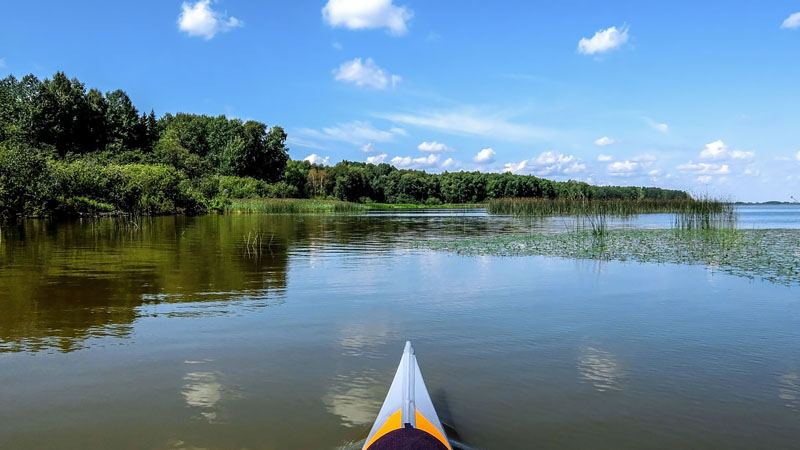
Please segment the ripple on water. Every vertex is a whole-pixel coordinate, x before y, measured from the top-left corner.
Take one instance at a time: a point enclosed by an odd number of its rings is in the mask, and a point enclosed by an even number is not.
[[[585,347],[580,350],[578,361],[578,370],[582,379],[586,382],[591,383],[597,391],[602,392],[614,390],[620,390],[619,383],[624,374],[616,357],[608,352],[594,347]]]
[[[794,410],[800,410],[800,373],[796,372],[790,372],[780,376],[779,381],[779,398],[785,402],[785,406]]]

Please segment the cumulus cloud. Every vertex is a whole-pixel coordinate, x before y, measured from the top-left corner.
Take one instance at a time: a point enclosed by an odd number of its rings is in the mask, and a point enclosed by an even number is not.
[[[324,157],[324,158],[316,154],[312,154],[303,159],[305,160],[303,161],[307,161],[312,164],[329,165],[330,158],[328,157]]]
[[[502,114],[481,112],[473,108],[462,108],[454,111],[415,113],[417,114],[401,113],[378,114],[377,117],[406,125],[410,125],[458,135],[473,135],[514,140],[524,140],[542,138],[552,135],[552,131],[534,126],[511,121]]]
[[[721,159],[727,155],[728,147],[720,139],[711,143],[705,145],[705,149],[700,152],[700,158],[705,159]]]
[[[795,29],[800,28],[800,12],[797,12],[790,15],[782,24],[781,28],[788,29]]]
[[[389,156],[385,153],[383,153],[378,155],[367,157],[366,162],[371,164],[375,164],[376,165],[384,163],[386,159]]]
[[[586,170],[586,165],[581,161],[572,155],[568,156],[554,151],[548,151],[540,154],[538,157],[525,160],[518,163],[506,163],[503,171],[518,174],[532,174],[540,176],[557,175],[565,175],[579,173]]]
[[[612,163],[608,165],[607,170],[608,174],[612,176],[626,176],[631,175],[640,168],[640,163],[634,161],[626,160]]]
[[[477,154],[472,160],[476,163],[482,164],[486,164],[493,163],[495,160],[496,152],[491,148],[485,148],[480,150]]]
[[[800,162],[800,151],[797,151],[799,152],[795,155],[795,159],[799,162]]]
[[[448,158],[442,163],[441,167],[445,169],[451,169],[456,168],[460,165],[452,158]]]
[[[402,81],[402,77],[395,75],[390,75],[383,69],[376,65],[372,58],[368,58],[362,63],[362,58],[356,58],[352,60],[342,63],[338,68],[333,70],[334,79],[338,81],[346,82],[354,84],[359,87],[364,87],[379,90],[385,90],[389,87],[395,87],[398,83]]]
[[[390,142],[397,136],[403,136],[407,135],[406,131],[401,128],[394,127],[387,130],[382,130],[374,128],[369,122],[359,121],[350,122],[339,124],[333,127],[328,127],[324,128],[320,131],[306,128],[299,130],[299,133],[305,136],[320,139],[338,141],[350,143],[354,145],[363,146],[373,142]]]
[[[332,27],[343,27],[354,30],[382,28],[388,28],[391,33],[397,35],[404,35],[407,31],[407,23],[413,16],[413,12],[404,6],[397,6],[393,4],[393,0],[329,0],[322,10],[323,20]]]
[[[698,176],[696,180],[701,183],[706,184],[710,183],[712,181],[712,177],[707,175],[703,175],[705,176]]]
[[[591,39],[583,38],[579,41],[578,50],[581,54],[591,55],[599,53],[604,53],[620,47],[628,41],[628,27],[624,26],[619,29],[613,26],[604,30],[597,31]]]
[[[182,11],[178,19],[179,30],[185,32],[190,36],[198,36],[208,40],[212,39],[218,33],[225,32],[244,25],[241,21],[234,17],[227,17],[226,14],[216,11],[211,8],[211,0],[200,0],[195,3],[186,2],[182,3]]]
[[[723,141],[718,140],[705,145],[699,156],[700,159],[713,160],[733,159],[738,160],[749,160],[754,158],[755,153],[750,151],[744,151],[738,150],[730,151],[727,145],[725,145]]]
[[[376,150],[374,144],[375,143],[369,142],[361,147],[361,151],[365,153],[374,153]]]
[[[598,146],[607,146],[612,144],[615,143],[615,140],[611,138],[605,136],[595,140],[595,144]]]
[[[391,159],[390,163],[396,167],[401,169],[410,168],[418,169],[435,167],[440,160],[441,156],[437,154],[431,154],[425,157],[413,158],[409,156],[403,157],[397,156]]]
[[[678,170],[698,174],[730,174],[730,169],[729,165],[725,164],[701,163],[695,163],[690,161],[689,163],[677,166]]]
[[[417,146],[419,151],[426,152],[434,153],[447,152],[454,151],[450,147],[442,143],[437,142],[433,141],[431,142],[423,142]]]
[[[598,154],[597,160],[600,162],[608,162],[613,160],[613,156],[609,155],[600,154],[599,156]]]
[[[659,123],[647,117],[644,117],[645,122],[652,128],[663,133],[668,133],[669,129],[668,125],[665,123]]]

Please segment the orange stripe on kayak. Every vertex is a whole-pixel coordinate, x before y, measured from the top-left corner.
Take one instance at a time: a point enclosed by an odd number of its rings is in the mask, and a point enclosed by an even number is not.
[[[452,450],[451,446],[447,440],[437,428],[432,424],[418,411],[416,411],[416,428],[417,428],[430,434],[436,438],[450,450]]]
[[[388,418],[381,427],[375,434],[369,442],[364,448],[366,450],[378,439],[392,431],[402,428],[402,409],[400,409]]]

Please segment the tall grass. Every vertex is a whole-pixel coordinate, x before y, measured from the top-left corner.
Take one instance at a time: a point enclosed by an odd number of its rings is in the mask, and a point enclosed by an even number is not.
[[[680,230],[712,230],[735,229],[738,223],[738,215],[733,204],[718,202],[719,204],[712,203],[711,201],[697,201],[695,205],[676,212],[674,223],[674,228]]]
[[[721,201],[712,199],[681,199],[667,200],[645,199],[637,200],[627,199],[599,200],[581,198],[571,199],[566,198],[554,199],[530,198],[510,198],[490,200],[487,205],[487,212],[491,214],[503,214],[521,216],[540,216],[569,215],[573,216],[603,214],[603,215],[625,217],[639,214],[658,213],[684,213],[701,212],[720,213],[724,212],[727,204]]]
[[[296,199],[232,199],[230,203],[227,207],[227,211],[234,212],[276,214],[328,213],[355,213],[362,212],[368,209],[365,205],[354,203],[332,200]]]

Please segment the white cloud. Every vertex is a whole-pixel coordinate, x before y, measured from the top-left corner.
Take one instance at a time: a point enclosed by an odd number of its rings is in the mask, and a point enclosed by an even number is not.
[[[613,26],[608,29],[597,31],[591,39],[583,38],[579,41],[578,50],[581,54],[592,55],[598,53],[605,53],[621,46],[628,41],[628,27],[624,26],[618,29]]]
[[[397,156],[391,159],[390,163],[396,167],[405,169],[410,168],[418,169],[423,168],[430,168],[436,166],[442,156],[435,154],[431,154],[425,157],[413,158],[409,156],[403,157]]]
[[[745,160],[749,160],[755,158],[755,153],[750,151],[745,151],[737,150],[729,151],[728,147],[722,140],[718,140],[705,145],[705,149],[701,151],[699,156],[701,159],[720,160],[726,159]]]
[[[797,151],[799,152],[795,155],[795,159],[799,162],[800,162],[800,151]]]
[[[733,159],[737,159],[746,160],[753,159],[755,155],[755,153],[751,151],[743,151],[735,150],[730,152],[730,154]]]
[[[314,142],[309,141],[291,136],[287,138],[287,143],[291,146],[296,146],[314,149],[319,150],[326,150],[326,148]]]
[[[710,183],[712,181],[712,177],[707,175],[703,175],[705,176],[701,176],[697,177],[697,181],[701,183],[706,184]]]
[[[720,139],[711,143],[705,145],[705,149],[701,151],[700,156],[701,159],[720,159],[726,156],[728,151],[728,147]]]
[[[343,27],[355,30],[363,29],[388,28],[392,34],[401,35],[407,33],[407,21],[413,17],[413,12],[403,6],[395,6],[392,0],[329,0],[322,10],[323,20],[333,27]]]
[[[225,13],[221,13],[210,8],[211,0],[200,0],[193,4],[186,2],[182,2],[182,11],[178,19],[179,30],[185,32],[190,36],[200,36],[207,40],[211,39],[217,34],[221,32],[225,32],[237,27],[243,26],[243,23],[238,19],[234,17],[227,17]]]
[[[383,154],[367,157],[366,162],[371,164],[375,164],[376,165],[384,163],[386,159],[389,156],[385,153],[381,153]]]
[[[481,150],[477,154],[473,159],[473,161],[480,164],[484,164],[493,163],[495,160],[496,152],[491,148],[485,148]]]
[[[512,140],[524,140],[548,137],[552,134],[549,130],[525,124],[511,122],[501,114],[486,114],[470,108],[446,112],[432,112],[417,114],[407,114],[399,113],[377,114],[378,117],[398,123],[415,126],[458,135],[473,135]]]
[[[361,151],[365,153],[374,153],[376,150],[374,146],[374,143],[370,142],[361,147]]]
[[[793,29],[800,28],[800,12],[797,12],[790,15],[782,24],[781,28],[788,29]]]
[[[668,125],[664,123],[659,123],[647,117],[644,117],[645,122],[647,122],[650,127],[654,129],[663,133],[668,133],[669,129]]]
[[[343,63],[338,68],[333,70],[334,80],[352,83],[359,87],[365,87],[378,90],[386,90],[389,86],[394,87],[403,79],[399,76],[395,75],[388,75],[386,71],[375,64],[373,58],[368,58],[362,63],[362,58],[357,58]]]
[[[602,155],[598,155],[597,160],[600,162],[608,162],[613,160],[613,157],[614,156],[601,154]]]
[[[307,161],[312,164],[329,165],[330,158],[328,157],[324,157],[324,158],[316,154],[312,154],[303,159],[305,160],[303,161]]]
[[[392,128],[388,130],[380,130],[373,127],[369,122],[356,121],[340,124],[333,127],[328,127],[324,128],[320,131],[311,129],[300,129],[299,133],[303,135],[315,138],[345,142],[355,145],[362,146],[372,142],[389,142],[393,140],[395,136],[404,136],[408,134],[401,128]]]
[[[4,68],[6,67],[6,63],[5,58],[0,58],[0,68]]]
[[[436,142],[437,141],[427,142],[423,142],[417,147],[419,151],[432,153],[447,152],[453,151],[453,149],[442,143]]]
[[[607,170],[608,174],[612,176],[626,176],[631,175],[641,166],[638,162],[627,160],[612,163],[608,165]]]
[[[697,163],[690,162],[689,163],[677,166],[678,170],[685,172],[689,172],[699,174],[730,174],[730,169],[729,165],[725,164]]]
[[[543,176],[565,174],[573,174],[585,171],[586,167],[584,163],[576,158],[572,155],[567,156],[563,154],[551,151],[541,153],[538,157],[525,160],[518,163],[506,163],[503,171],[518,174],[534,174],[538,176]]]
[[[654,177],[661,175],[662,171],[659,169],[653,169],[648,172],[648,175]]]
[[[452,158],[448,158],[442,163],[441,167],[445,169],[449,169],[457,167],[459,164]]]
[[[615,143],[615,140],[611,138],[605,136],[598,139],[593,142],[598,146],[607,146],[612,144]]]

